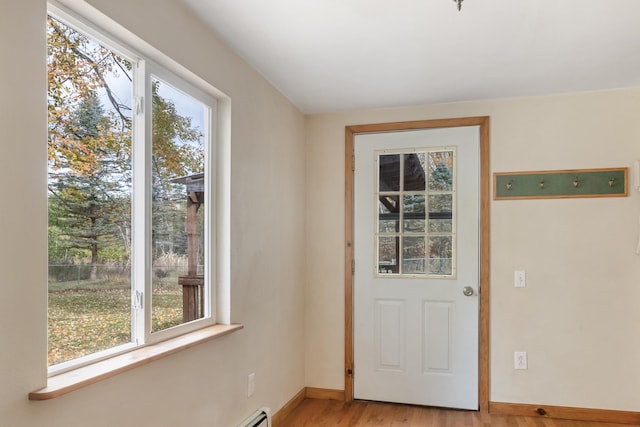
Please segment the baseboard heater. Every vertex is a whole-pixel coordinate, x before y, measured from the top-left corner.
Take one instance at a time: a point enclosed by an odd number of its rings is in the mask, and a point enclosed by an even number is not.
[[[242,422],[238,427],[271,427],[271,414],[270,409],[266,407],[262,407]]]

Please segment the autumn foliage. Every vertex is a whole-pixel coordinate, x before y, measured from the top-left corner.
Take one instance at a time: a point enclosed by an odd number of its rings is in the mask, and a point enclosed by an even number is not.
[[[106,277],[99,272],[104,264],[126,268],[131,263],[133,176],[132,160],[136,150],[132,132],[136,118],[133,109],[134,62],[50,16],[47,28],[48,114],[49,264],[59,269],[72,265],[88,265],[88,275],[75,288],[59,283],[50,275],[50,306],[49,317],[50,363],[60,362],[128,341],[130,337],[130,276]],[[182,113],[174,100],[167,96],[168,86],[159,78],[151,81],[152,106],[151,177],[153,204],[153,257],[166,255],[168,251],[178,259],[184,256],[184,187],[172,183],[175,178],[204,171],[203,132],[190,116]],[[156,299],[159,310],[165,302],[164,311],[158,311],[158,325],[173,325],[180,321],[181,306],[180,289],[175,285]]]

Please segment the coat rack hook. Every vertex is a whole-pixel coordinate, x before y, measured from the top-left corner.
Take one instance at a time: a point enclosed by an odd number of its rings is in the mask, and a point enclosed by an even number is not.
[[[506,188],[509,192],[512,188],[512,183],[510,180],[506,185]]]
[[[545,181],[543,179],[542,182],[541,180],[539,184],[540,188],[540,189],[544,189],[545,185]]]
[[[578,188],[580,183],[579,180],[580,179],[576,176],[573,182],[573,184],[574,188]]]
[[[611,177],[608,182],[609,186],[612,187],[614,186],[615,182],[615,178]]]

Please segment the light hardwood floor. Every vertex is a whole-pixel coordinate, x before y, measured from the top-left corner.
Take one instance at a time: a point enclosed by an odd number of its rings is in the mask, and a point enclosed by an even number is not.
[[[361,401],[356,401],[348,403],[330,400],[314,399],[305,399],[278,427],[324,426],[328,427],[347,426],[388,426],[392,427],[409,426],[442,427],[629,427],[629,424],[618,424],[574,421],[544,418],[524,417],[482,414],[475,412],[451,410],[413,406]]]

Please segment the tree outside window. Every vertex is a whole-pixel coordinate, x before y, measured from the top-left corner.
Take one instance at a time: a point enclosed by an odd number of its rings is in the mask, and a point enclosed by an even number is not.
[[[135,295],[140,286],[132,282],[133,251],[149,251],[153,288],[151,304],[153,321],[145,319],[145,330],[164,330],[184,323],[182,307],[182,290],[178,283],[178,276],[185,274],[188,262],[185,229],[187,198],[184,186],[176,182],[176,178],[205,173],[207,115],[211,108],[158,77],[142,82],[136,81],[135,62],[57,19],[49,17],[47,27],[48,73],[49,317],[49,366],[140,340],[141,332],[136,330],[135,310],[144,308]],[[136,84],[150,84],[151,104],[151,147],[148,175],[152,184],[147,188],[135,187],[133,159],[145,143],[133,139],[134,120],[148,120],[135,117],[133,89]],[[151,237],[146,248],[136,247],[133,233],[143,232],[132,228],[132,210],[137,194],[147,194],[150,200]],[[204,269],[206,247],[204,243],[205,218],[202,209],[198,222],[200,254],[198,264]]]

